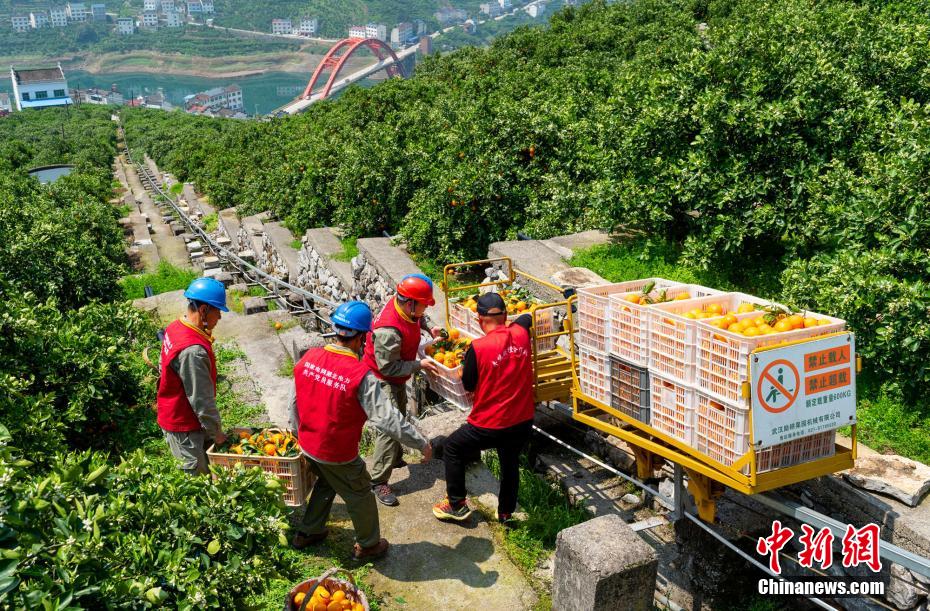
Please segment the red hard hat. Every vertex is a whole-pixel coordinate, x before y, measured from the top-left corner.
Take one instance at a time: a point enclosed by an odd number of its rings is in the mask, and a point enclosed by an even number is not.
[[[402,296],[418,302],[424,302],[429,306],[435,305],[435,300],[433,297],[431,284],[419,276],[410,275],[403,278],[397,286],[397,293]]]

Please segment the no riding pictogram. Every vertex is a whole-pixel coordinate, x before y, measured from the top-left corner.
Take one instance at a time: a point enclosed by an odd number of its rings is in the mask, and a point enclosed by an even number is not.
[[[796,366],[789,361],[783,359],[779,359],[770,363],[763,369],[757,385],[757,397],[762,407],[770,413],[780,413],[785,411],[793,405],[800,392],[800,377]]]

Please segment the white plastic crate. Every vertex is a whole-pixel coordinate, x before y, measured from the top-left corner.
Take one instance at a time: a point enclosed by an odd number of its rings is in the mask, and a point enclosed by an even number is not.
[[[650,372],[651,426],[657,430],[665,433],[693,447],[694,443],[695,390],[691,387]]]
[[[647,369],[633,365],[615,357],[610,356],[610,379],[611,407],[646,424],[651,423],[650,412],[651,405],[650,398],[650,387],[649,374]]]
[[[696,449],[723,464],[730,465],[746,452],[749,445],[749,407],[744,404],[737,404],[718,401],[697,390],[696,431]]]
[[[741,385],[748,380],[748,359],[750,354],[757,349],[782,343],[811,339],[827,334],[843,331],[846,325],[844,320],[814,313],[807,313],[814,318],[831,321],[828,325],[799,329],[768,335],[748,337],[711,326],[702,320],[697,325],[696,372],[696,386],[701,390],[719,400],[734,402],[741,401]],[[758,312],[735,315],[738,320],[752,319],[762,314]]]
[[[609,406],[611,397],[610,392],[610,362],[608,354],[581,346],[578,352],[578,372],[581,390],[583,394]]]
[[[676,301],[655,305],[647,309],[650,322],[649,333],[649,367],[651,371],[686,384],[694,384],[695,378],[697,320],[686,317],[685,314],[694,309],[703,310],[712,305],[719,305],[721,315],[736,312],[741,303],[748,303],[761,306],[770,303],[759,298],[741,293],[722,293],[717,295],[681,301]]]
[[[449,368],[426,354],[426,348],[439,340],[433,339],[420,344],[418,352],[420,358],[430,358],[439,369],[439,373],[435,373],[424,370],[424,374],[430,387],[441,397],[459,408],[467,410],[473,406],[474,393],[465,391],[461,380],[463,367],[461,364],[453,368]]]
[[[644,279],[584,288],[577,290],[577,312],[576,316],[579,336],[579,345],[603,352],[611,352],[610,315],[611,303],[609,299],[611,295],[639,292],[649,284],[654,283],[658,289],[674,287],[680,284],[675,282],[661,278],[648,278]]]
[[[657,304],[640,304],[631,302],[626,298],[630,294],[638,291],[629,291],[621,294],[613,294],[609,296],[610,319],[609,330],[609,343],[610,353],[636,366],[649,367],[649,337],[650,319],[646,313],[647,309]],[[669,287],[661,286],[657,282],[657,287],[650,294],[655,300],[664,289],[667,299],[674,300],[684,295],[694,298],[723,294],[721,291],[699,285],[687,284],[677,284]]]
[[[836,447],[835,442],[836,430],[830,430],[776,445],[757,451],[756,456],[756,467],[757,473],[764,472],[805,463],[813,460],[834,456]],[[748,472],[748,468],[743,470]]]

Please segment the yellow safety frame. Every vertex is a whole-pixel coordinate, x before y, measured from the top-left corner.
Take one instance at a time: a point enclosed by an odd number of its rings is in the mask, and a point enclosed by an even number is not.
[[[852,468],[856,457],[857,425],[852,425],[852,448],[836,445],[836,455],[762,473],[757,472],[752,432],[751,409],[749,415],[750,449],[732,465],[725,465],[668,435],[583,393],[580,385],[574,340],[574,318],[572,309],[576,296],[561,301],[533,306],[530,311],[533,318],[533,343],[534,389],[537,402],[558,401],[572,404],[573,419],[623,440],[629,444],[636,458],[637,474],[641,479],[651,477],[666,461],[680,464],[688,476],[688,488],[694,497],[700,519],[714,522],[717,499],[725,486],[749,495],[763,492]],[[563,290],[548,282],[515,269],[510,258],[501,257],[446,265],[441,286],[446,294],[492,286],[505,286],[522,277],[559,293]],[[507,279],[492,282],[454,286],[449,283],[450,272],[462,267],[499,263],[506,263]],[[565,308],[566,315],[562,330],[536,337],[535,333],[537,312],[549,308]],[[567,352],[560,348],[542,351],[537,348],[539,340],[568,335],[569,348]],[[797,340],[758,350],[767,350],[811,340]],[[601,420],[606,415],[621,421],[622,426]],[[446,299],[446,321],[450,319],[450,305]],[[744,397],[748,398],[749,382],[743,388]],[[862,367],[857,356],[857,369]],[[740,472],[748,465],[748,473]]]

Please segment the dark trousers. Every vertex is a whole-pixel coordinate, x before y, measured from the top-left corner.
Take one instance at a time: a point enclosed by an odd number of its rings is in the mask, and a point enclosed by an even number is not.
[[[519,455],[530,436],[533,420],[502,429],[493,429],[481,428],[465,423],[444,441],[443,454],[448,498],[453,507],[466,499],[465,475],[466,467],[480,450],[496,449],[499,458],[501,474],[498,507],[498,514],[512,514],[516,508],[519,483]]]

